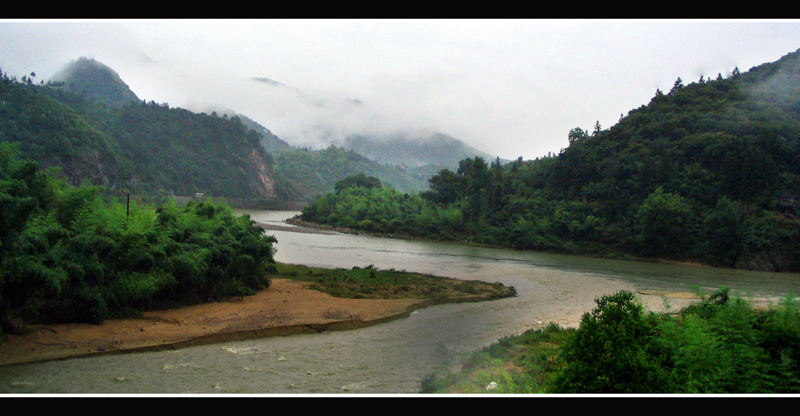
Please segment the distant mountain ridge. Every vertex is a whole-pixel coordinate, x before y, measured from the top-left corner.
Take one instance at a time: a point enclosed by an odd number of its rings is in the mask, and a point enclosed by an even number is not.
[[[342,146],[382,163],[411,167],[419,167],[429,165],[448,167],[455,167],[463,159],[475,157],[481,157],[489,161],[495,160],[496,157],[468,145],[460,140],[442,133],[418,132],[406,131],[392,134],[381,137],[360,135],[352,135],[346,138]]]

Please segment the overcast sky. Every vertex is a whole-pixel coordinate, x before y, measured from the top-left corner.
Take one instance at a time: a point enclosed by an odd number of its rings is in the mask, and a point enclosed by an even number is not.
[[[598,121],[603,129],[613,126],[623,114],[648,103],[658,89],[668,91],[679,76],[686,84],[704,77],[727,76],[737,66],[742,72],[800,49],[800,20],[437,20],[327,20],[156,20],[64,21],[0,20],[0,71],[19,77],[36,72],[36,81],[47,80],[60,68],[79,57],[91,57],[113,68],[141,99],[186,108],[216,105],[251,117],[291,144],[308,145],[354,133],[375,133],[407,128],[437,131],[457,138],[488,153],[508,159],[530,159],[566,148],[568,131],[576,126],[590,131]]]

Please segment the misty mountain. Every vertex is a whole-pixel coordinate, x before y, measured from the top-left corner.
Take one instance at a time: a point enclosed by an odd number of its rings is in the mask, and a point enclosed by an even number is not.
[[[256,121],[245,115],[230,109],[217,106],[211,106],[207,105],[201,106],[189,106],[189,110],[199,113],[218,114],[232,118],[236,118],[244,124],[248,128],[259,134],[261,144],[267,152],[273,155],[277,154],[292,147],[289,143],[283,140],[273,133],[267,128]]]
[[[417,168],[428,165],[451,168],[457,167],[460,160],[478,156],[492,162],[496,157],[472,147],[460,140],[441,133],[415,133],[408,131],[381,136],[352,135],[346,138],[342,146],[381,163]]]
[[[377,178],[385,185],[389,185],[399,191],[413,193],[422,191],[427,188],[427,181],[434,172],[426,171],[418,171],[395,166],[381,164],[354,151],[333,145],[319,150],[293,147],[280,153],[275,156],[275,172],[277,178],[288,181],[294,186],[302,200],[309,202],[326,193],[333,191],[336,183],[340,180],[360,173]]]
[[[136,95],[115,71],[102,63],[90,58],[81,57],[67,65],[51,77],[50,81],[54,83],[63,83],[63,89],[70,93],[97,100],[108,105],[118,106],[140,101]]]
[[[245,115],[220,107],[203,106],[193,108],[197,112],[217,113],[240,120],[246,127],[259,134],[262,147],[273,157],[273,172],[277,187],[281,189],[287,201],[292,201],[293,205],[302,204],[313,201],[317,197],[327,192],[333,191],[335,183],[349,176],[361,173],[379,178],[382,182],[404,192],[418,192],[427,188],[427,180],[442,167],[429,165],[414,169],[384,164],[348,149],[331,145],[326,148],[316,149],[292,145],[277,136],[264,126]]]
[[[271,204],[286,198],[286,192],[275,184],[272,171],[272,158],[260,144],[261,136],[247,127],[237,118],[195,113],[188,110],[135,100],[115,74],[102,64],[88,60],[79,60],[68,66],[61,74],[80,74],[77,78],[58,78],[66,80],[39,85],[17,81],[4,75],[0,80],[0,141],[18,143],[21,158],[36,160],[42,168],[57,168],[70,184],[102,185],[115,192],[129,190],[134,194],[151,196],[191,196],[198,192],[231,200],[238,199],[244,203]],[[92,80],[82,85],[77,79]]]

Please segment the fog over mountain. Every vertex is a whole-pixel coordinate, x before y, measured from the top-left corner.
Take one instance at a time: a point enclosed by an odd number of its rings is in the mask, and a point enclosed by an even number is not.
[[[251,118],[293,145],[323,146],[354,136],[386,136],[406,129],[435,131],[461,140],[476,149],[508,159],[537,157],[566,148],[568,131],[577,126],[590,131],[598,121],[604,129],[616,123],[622,114],[649,101],[657,89],[667,91],[678,77],[690,81],[774,61],[798,47],[800,22],[789,20],[720,20],[420,19],[296,19],[62,21],[0,21],[0,69],[17,77],[36,72],[35,82],[48,79],[61,67],[80,56],[91,57],[115,69],[140,99],[178,106],[194,103],[223,106]]]

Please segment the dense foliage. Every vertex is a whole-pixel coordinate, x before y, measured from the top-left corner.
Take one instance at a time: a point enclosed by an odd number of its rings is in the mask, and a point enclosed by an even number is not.
[[[247,215],[236,217],[228,206],[211,200],[197,203],[192,201],[182,207],[172,202],[157,208],[132,201],[109,199],[103,188],[90,186],[74,187],[39,170],[37,163],[18,158],[18,146],[0,143],[0,243],[0,330],[11,331],[19,329],[19,322],[82,322],[99,323],[111,316],[175,304],[245,296],[269,285],[267,274],[274,266],[274,238],[266,235]]]
[[[620,292],[596,299],[597,307],[584,315],[577,329],[564,329],[552,324],[546,327],[503,339],[493,345],[466,357],[461,372],[434,374],[424,378],[422,392],[511,393],[583,393],[606,394],[631,393],[800,393],[800,306],[796,299],[788,298],[766,311],[754,309],[742,298],[731,298],[725,288],[676,314],[657,314],[646,311],[631,292]]]
[[[597,309],[583,317],[579,330],[564,344],[561,354],[565,366],[557,372],[552,385],[552,391],[572,393],[777,393],[800,392],[800,311],[795,299],[786,299],[785,303],[765,312],[754,310],[743,299],[731,299],[725,289],[684,310],[678,317],[645,313],[629,291],[597,299]]]
[[[415,237],[467,240],[526,249],[699,260],[717,266],[780,271],[800,271],[800,80],[800,54],[792,53],[778,62],[755,68],[744,74],[735,71],[729,78],[703,79],[685,86],[680,78],[668,93],[658,92],[648,105],[632,111],[607,131],[597,126],[591,133],[577,127],[568,133],[570,145],[557,155],[526,161],[521,159],[505,164],[476,157],[462,160],[455,172],[445,168],[429,179],[429,189],[417,195],[402,195],[390,189],[353,190],[324,196],[303,211],[303,220]]]

